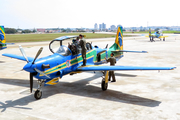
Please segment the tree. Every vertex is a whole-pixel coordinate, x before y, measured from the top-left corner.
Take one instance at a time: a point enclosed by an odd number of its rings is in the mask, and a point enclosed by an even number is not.
[[[18,31],[16,29],[12,28],[5,28],[5,33],[8,34],[14,34]]]
[[[158,31],[159,29],[160,28],[156,28],[155,31]]]
[[[37,32],[36,29],[33,29],[32,33],[33,31],[33,33]]]
[[[31,33],[31,30],[27,29],[26,29],[21,32],[23,33]]]

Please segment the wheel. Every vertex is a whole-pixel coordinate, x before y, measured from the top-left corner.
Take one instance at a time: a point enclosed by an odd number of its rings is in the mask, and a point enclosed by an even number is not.
[[[107,90],[108,84],[109,83],[105,83],[105,79],[103,78],[102,80],[101,87],[103,91]]]
[[[165,41],[165,37],[164,36],[163,41]]]
[[[42,95],[42,91],[38,90],[36,90],[34,94],[34,96],[37,100],[40,99]]]

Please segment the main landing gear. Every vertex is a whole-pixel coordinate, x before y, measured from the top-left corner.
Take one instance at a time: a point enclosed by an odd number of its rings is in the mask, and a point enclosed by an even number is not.
[[[38,83],[38,89],[35,91],[34,96],[37,100],[41,98],[42,96],[42,85],[44,82],[44,80],[39,80],[37,81]]]
[[[103,91],[107,90],[108,86],[108,79],[109,71],[104,71],[103,74],[102,78],[101,87]]]
[[[164,36],[163,41],[165,41],[165,37]]]
[[[103,91],[107,90],[108,86],[108,83],[105,82],[105,78],[102,78],[101,87]]]

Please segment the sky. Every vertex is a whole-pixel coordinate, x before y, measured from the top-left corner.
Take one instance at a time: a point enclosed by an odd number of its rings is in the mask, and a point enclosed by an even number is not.
[[[124,27],[137,27],[144,26],[142,27],[153,26],[180,26],[180,6],[179,8],[180,0],[0,0],[0,25],[3,25],[4,27],[13,28],[29,29],[38,28],[93,28],[95,23],[100,24],[105,23],[108,29],[111,25],[121,25]]]

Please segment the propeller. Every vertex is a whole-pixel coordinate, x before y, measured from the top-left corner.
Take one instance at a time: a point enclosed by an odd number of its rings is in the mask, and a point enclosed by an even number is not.
[[[49,76],[36,68],[34,70],[39,73],[42,74],[47,77],[50,78]]]
[[[25,59],[26,59],[27,63],[29,62],[27,57],[24,51],[24,50],[21,46],[20,44],[19,47],[19,48],[21,52]]]
[[[33,82],[33,73],[30,73],[30,91],[32,94]]]
[[[37,58],[41,53],[43,49],[43,47],[41,47],[37,53],[32,63],[33,65],[34,63]]]

